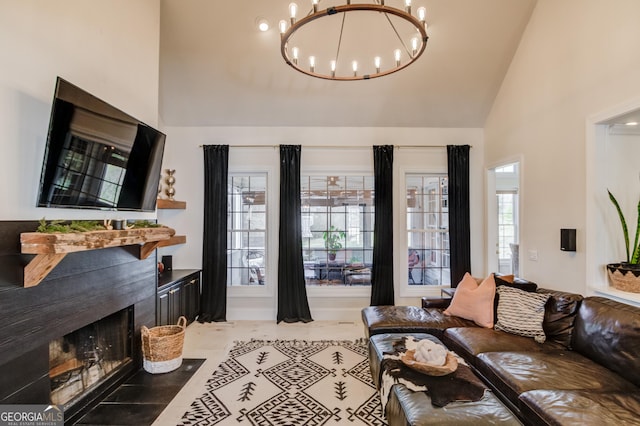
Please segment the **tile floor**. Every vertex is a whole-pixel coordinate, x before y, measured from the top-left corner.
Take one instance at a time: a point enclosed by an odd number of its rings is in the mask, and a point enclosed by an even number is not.
[[[184,359],[181,367],[171,373],[153,375],[141,370],[119,387],[94,408],[80,418],[74,425],[84,426],[89,425],[121,425],[136,426],[149,425],[154,422],[166,407],[198,370],[200,366],[204,363],[204,359]]]
[[[364,329],[361,322],[314,321],[309,323],[276,324],[275,321],[233,321],[224,323],[210,323],[206,324],[194,323],[188,326],[185,338],[185,344],[183,354],[185,358],[206,359],[202,365],[175,397],[171,401],[163,412],[154,422],[152,426],[174,426],[179,424],[181,417],[188,409],[192,401],[201,395],[206,382],[218,365],[224,358],[235,341],[255,339],[296,339],[315,340],[332,339],[341,340],[346,339],[351,340],[364,337]]]

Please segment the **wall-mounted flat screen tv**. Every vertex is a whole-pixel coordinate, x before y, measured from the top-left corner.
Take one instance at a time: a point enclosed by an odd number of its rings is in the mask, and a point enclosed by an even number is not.
[[[37,203],[37,207],[77,208],[122,211],[138,211],[147,212],[155,210],[166,135],[147,125],[63,79],[58,76],[52,106]]]

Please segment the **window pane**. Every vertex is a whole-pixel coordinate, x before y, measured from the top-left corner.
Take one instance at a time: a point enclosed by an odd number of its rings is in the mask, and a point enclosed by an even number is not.
[[[370,285],[370,279],[372,260],[374,211],[373,206],[373,197],[374,181],[372,176],[305,176],[301,177],[302,225],[302,242],[306,285],[331,285],[335,286],[358,285]]]
[[[446,175],[438,174],[406,174],[407,226],[408,258],[408,285],[450,285],[448,230],[448,181]]]
[[[253,175],[236,175],[230,176],[228,190],[228,218],[227,259],[228,265],[227,282],[228,286],[251,285],[264,285],[266,281],[266,221],[267,216],[266,193],[266,174],[257,174]]]
[[[511,251],[511,245],[516,243],[517,231],[517,212],[515,211],[517,204],[517,192],[502,192],[497,194],[498,214],[498,247],[499,267],[500,271],[506,270],[511,263],[512,252]]]

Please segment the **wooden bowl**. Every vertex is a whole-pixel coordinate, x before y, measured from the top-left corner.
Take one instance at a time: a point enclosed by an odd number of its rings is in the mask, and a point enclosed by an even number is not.
[[[441,366],[433,365],[419,362],[415,360],[415,350],[407,350],[404,355],[400,359],[405,365],[421,373],[433,376],[442,376],[450,374],[457,370],[458,363],[456,357],[450,352],[447,353],[445,364]]]

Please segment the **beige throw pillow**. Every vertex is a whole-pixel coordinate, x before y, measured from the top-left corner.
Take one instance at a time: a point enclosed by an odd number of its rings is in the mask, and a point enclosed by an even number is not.
[[[444,312],[445,315],[452,315],[474,321],[477,325],[487,328],[492,328],[494,324],[494,298],[496,290],[496,286],[493,274],[488,277],[479,285],[473,277],[467,272],[457,287],[450,305]]]

